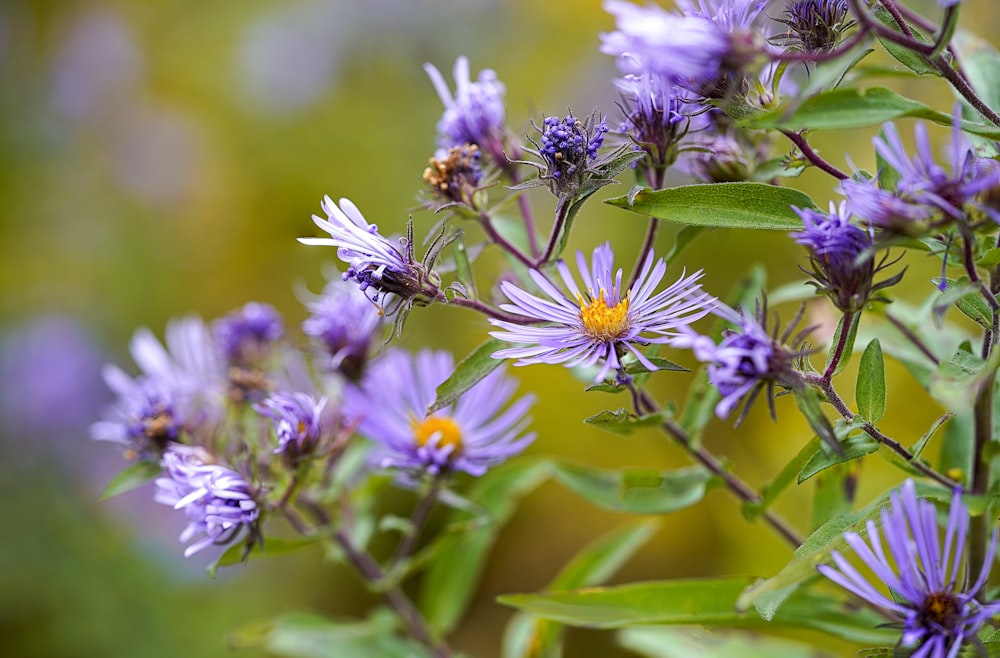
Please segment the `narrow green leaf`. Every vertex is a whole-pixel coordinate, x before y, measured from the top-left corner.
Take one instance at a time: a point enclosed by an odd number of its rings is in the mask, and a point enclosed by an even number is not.
[[[313,537],[293,539],[286,539],[274,537],[266,537],[262,543],[255,544],[253,548],[247,554],[245,542],[241,542],[231,545],[212,563],[205,568],[209,576],[214,579],[219,568],[240,564],[246,561],[279,556],[287,554],[312,544],[319,540],[319,537]]]
[[[930,65],[924,56],[906,47],[879,36],[878,40],[888,53],[905,66],[918,75],[940,75],[934,67]],[[891,13],[880,4],[876,3],[871,9],[873,15],[878,21],[894,30],[898,30],[898,25]],[[908,24],[915,39],[922,43],[929,43],[912,24]]]
[[[853,351],[860,319],[860,313],[856,313],[852,315],[852,321],[848,330],[847,340],[839,362],[833,374],[838,374],[844,370],[850,361]],[[844,326],[844,321],[846,316],[841,316],[827,355],[826,367],[828,367],[833,357],[836,347],[839,343]]]
[[[843,450],[839,453],[832,452],[820,444],[799,473],[797,481],[800,484],[824,470],[843,463],[855,460],[878,451],[879,443],[864,433],[860,432],[847,437],[840,444]]]
[[[643,190],[630,202],[627,195],[608,199],[607,203],[636,213],[686,225],[709,227],[783,230],[796,230],[802,227],[801,220],[790,207],[816,208],[811,198],[797,190],[760,183],[739,182],[690,185],[654,191]]]
[[[852,88],[841,88],[821,93],[808,99],[796,108],[781,107],[752,117],[741,122],[744,127],[760,129],[784,129],[793,131],[827,129],[850,129],[876,125],[905,117],[924,119],[946,126],[952,126],[953,119],[952,115],[935,110],[924,104],[902,96],[888,88],[874,87],[863,90]],[[994,140],[1000,139],[1000,128],[962,120],[961,127],[964,131]]]
[[[652,427],[656,427],[663,423],[663,413],[655,413],[637,417],[623,407],[613,411],[608,409],[585,419],[585,423],[619,435],[627,435],[637,430]]]
[[[871,423],[876,423],[884,416],[886,401],[886,385],[884,359],[879,340],[877,338],[868,343],[861,357],[856,386],[856,398],[860,415]]]
[[[459,281],[463,286],[471,299],[477,299],[478,295],[475,282],[475,278],[471,267],[469,255],[461,235],[459,235],[452,244],[452,248],[453,256],[456,268],[456,275]]]
[[[993,247],[985,251],[982,256],[977,262],[977,265],[984,268],[993,268],[1000,264],[1000,248]]]
[[[857,483],[858,466],[849,462],[838,464],[816,475],[813,496],[810,528],[814,530],[831,518],[850,513],[853,506]]]
[[[689,372],[687,368],[662,357],[651,356],[647,356],[647,360],[651,362],[658,369],[653,371],[648,370],[641,362],[637,361],[632,362],[625,366],[625,370],[627,374],[636,374],[661,371],[665,370],[668,371]]]
[[[841,454],[845,451],[835,434],[832,426],[822,410],[818,392],[809,386],[793,390],[792,394],[798,408],[816,434],[834,453]]]
[[[596,628],[619,628],[657,624],[701,625],[741,628],[795,627],[815,629],[854,641],[878,644],[890,644],[898,640],[898,630],[877,627],[885,620],[873,612],[838,602],[827,596],[820,597],[800,593],[790,599],[768,624],[757,615],[738,612],[735,603],[740,594],[751,582],[751,578],[734,576],[722,578],[643,582],[611,587],[596,587],[573,591],[544,594],[512,594],[499,597],[499,602],[569,625]]]
[[[107,500],[137,488],[158,476],[161,471],[160,463],[153,460],[141,460],[129,465],[115,475],[100,496],[100,500]]]
[[[910,451],[913,455],[914,459],[918,458],[925,448],[930,439],[934,436],[939,428],[954,417],[956,415],[951,412],[944,414],[935,421],[921,437],[911,448]]]
[[[1000,106],[1000,55],[991,43],[970,32],[963,30],[959,30],[950,44],[957,48],[959,58],[962,63],[962,67],[973,87],[986,104],[994,109]]]
[[[559,482],[593,504],[607,510],[640,514],[664,514],[697,504],[704,496],[707,488],[713,479],[710,473],[699,467],[688,467],[671,471],[660,471],[638,468],[614,470],[605,470],[579,464],[559,463],[554,476]]]
[[[546,460],[523,458],[509,461],[476,480],[465,497],[481,506],[487,522],[459,535],[449,535],[439,545],[433,562],[425,574],[419,597],[419,606],[434,631],[443,635],[450,633],[460,621],[477,586],[482,569],[499,531],[513,513],[520,500],[552,475],[553,464]],[[468,513],[456,509],[452,518],[455,523],[469,519]]]
[[[501,365],[502,360],[492,358],[492,354],[503,347],[506,343],[498,339],[492,338],[479,346],[459,363],[450,377],[437,387],[435,402],[427,409],[427,415],[454,403],[459,397]]]
[[[746,631],[710,631],[706,629],[662,626],[625,628],[618,632],[618,641],[624,648],[649,658],[731,658],[736,655],[742,658],[832,658],[832,655],[810,645],[790,639],[767,636]]]
[[[613,575],[659,528],[660,522],[654,518],[629,522],[621,526],[592,542],[579,551],[543,590],[547,591],[558,591],[600,585]],[[511,621],[505,634],[503,655],[507,658],[518,658],[529,655],[537,657],[561,655],[562,625],[546,620],[537,619],[525,613],[518,613]]]

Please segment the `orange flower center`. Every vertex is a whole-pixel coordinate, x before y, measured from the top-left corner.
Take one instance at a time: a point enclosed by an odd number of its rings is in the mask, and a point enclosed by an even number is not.
[[[424,446],[431,443],[440,449],[449,446],[454,447],[449,457],[454,458],[461,452],[463,446],[461,428],[448,416],[432,416],[420,421],[415,419],[411,420],[411,425],[418,446]]]
[[[631,290],[627,292],[624,298],[617,305],[609,306],[605,299],[605,292],[603,288],[596,299],[592,298],[588,305],[582,297],[577,297],[581,307],[580,316],[585,332],[591,337],[597,340],[613,340],[619,338],[629,327],[628,314]]]

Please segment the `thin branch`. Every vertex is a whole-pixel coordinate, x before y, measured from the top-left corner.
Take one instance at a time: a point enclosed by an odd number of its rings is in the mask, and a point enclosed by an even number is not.
[[[831,164],[818,155],[811,147],[802,135],[802,134],[787,130],[781,130],[782,134],[789,138],[795,145],[812,164],[823,171],[840,180],[845,180],[851,177]]]

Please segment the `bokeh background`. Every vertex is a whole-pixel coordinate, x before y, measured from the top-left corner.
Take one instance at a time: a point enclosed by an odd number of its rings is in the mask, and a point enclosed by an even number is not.
[[[201,2],[170,0],[3,1],[0,5],[0,555],[0,643],[8,656],[216,656],[232,654],[230,631],[286,611],[357,615],[370,600],[352,576],[307,552],[230,569],[211,581],[200,558],[184,560],[176,540],[183,516],[152,502],[150,486],[105,503],[98,494],[123,462],[114,447],[90,442],[86,427],[110,400],[98,371],[106,360],[131,368],[126,346],[135,327],[148,326],[160,335],[168,318],[191,313],[213,319],[250,300],[270,302],[293,328],[306,316],[295,290],[319,290],[335,256],[327,249],[299,245],[295,238],[316,233],[309,219],[324,194],[349,197],[387,233],[401,230],[415,201],[442,107],[421,67],[431,61],[449,76],[456,55],[468,54],[474,71],[492,67],[507,86],[509,126],[522,136],[539,115],[600,110],[616,121],[613,61],[598,53],[598,33],[613,27],[597,0],[317,0]],[[505,532],[455,646],[478,656],[495,657],[508,610],[493,602],[499,593],[537,590],[583,544],[627,519],[592,508],[553,484],[528,498]],[[667,517],[663,531],[616,577],[616,581],[735,573],[772,574],[788,557],[787,548],[765,530],[746,523],[726,493],[713,490],[705,504]],[[622,402],[598,393],[583,395],[583,384],[561,367],[535,367],[516,371],[540,397],[535,425],[540,438],[530,450],[601,465],[665,468],[686,464],[682,454],[656,433],[619,437],[584,426],[582,418]],[[715,232],[692,247],[672,270],[706,268],[706,288],[721,295],[754,263],[765,263],[771,287],[799,279],[803,254],[786,236]],[[810,436],[788,401],[779,401],[780,425],[772,424],[761,404],[737,432],[730,422],[712,422],[705,439],[756,486],[768,480]],[[459,357],[481,341],[488,326],[462,310],[432,307],[412,314],[402,344],[450,349]],[[570,248],[587,250],[608,238],[628,266],[642,236],[644,220],[593,201],[578,220]],[[912,441],[940,412],[890,364],[889,415],[885,430]],[[819,134],[815,143],[834,163],[871,167],[870,130]],[[878,80],[949,111],[949,92],[933,80],[899,81]],[[609,635],[575,630],[569,638],[569,655],[617,655]],[[810,485],[790,491],[777,507],[799,528],[808,527]],[[865,462],[861,501],[899,479],[874,457]],[[963,22],[986,34],[998,22],[987,3],[967,2]],[[935,264],[912,258],[905,290],[925,293]],[[821,206],[836,196],[828,179],[808,171],[800,182]],[[661,399],[681,399],[688,375],[662,374],[653,379]],[[487,253],[481,285],[488,286],[503,262]],[[539,216],[549,217],[554,204],[543,192],[533,196]],[[829,307],[820,301],[809,306],[812,321],[828,320]],[[665,227],[657,251],[666,251],[677,229]],[[429,229],[437,219],[419,211],[415,224]],[[625,192],[621,186],[598,194],[599,198]]]

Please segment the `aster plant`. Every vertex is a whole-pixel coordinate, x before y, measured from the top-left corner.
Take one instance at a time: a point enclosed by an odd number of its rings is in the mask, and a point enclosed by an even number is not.
[[[322,234],[299,241],[340,268],[318,295],[305,292],[301,336],[274,305],[254,301],[211,323],[191,317],[168,324],[164,343],[143,328],[130,344],[136,370],[108,365],[103,376],[116,399],[90,434],[117,447],[131,463],[107,487],[109,497],[153,481],[153,499],[174,510],[184,556],[213,561],[210,570],[302,549],[353,571],[381,603],[369,618],[298,627],[285,617],[245,635],[280,654],[289,639],[332,637],[338,654],[445,658],[472,653],[460,628],[502,528],[523,497],[548,480],[571,491],[566,517],[586,526],[575,501],[642,517],[581,548],[541,592],[501,595],[499,603],[518,609],[499,645],[505,658],[562,656],[565,626],[617,629],[616,642],[640,655],[792,655],[825,656],[833,635],[851,652],[940,658],[998,653],[1000,602],[991,580],[1000,506],[996,419],[1000,332],[1000,115],[987,82],[1000,66],[1000,54],[966,36],[956,39],[962,2],[939,2],[931,19],[896,0],[677,0],[675,9],[606,0],[608,31],[594,38],[594,49],[612,57],[619,76],[603,85],[605,106],[618,107],[617,132],[604,111],[544,113],[533,122],[506,106],[506,88],[490,68],[473,76],[466,56],[456,58],[452,83],[429,63],[426,101],[445,105],[438,123],[424,127],[428,164],[412,169],[417,205],[371,223],[352,200],[325,197],[313,222]],[[737,503],[710,514],[755,527],[744,542],[724,542],[755,575],[695,578],[695,569],[672,563],[673,579],[605,586],[606,579],[660,527],[688,531],[671,513],[700,503],[715,488]],[[577,454],[550,456],[552,432],[577,434],[575,408],[551,384],[576,386],[599,410],[582,423],[615,434],[616,450],[637,433],[662,443],[687,465],[664,468],[647,463],[611,469]],[[899,75],[940,78],[960,100],[957,107],[933,108],[875,84],[861,62],[878,49],[898,62]],[[801,260],[783,285],[768,290],[759,265],[723,294],[727,248],[765,262]],[[871,148],[850,153],[815,148],[812,137],[832,128],[869,131]],[[403,329],[409,313],[426,314],[428,327],[468,327],[480,345],[463,351],[464,334],[438,331],[436,351]],[[917,117],[913,150],[890,118]],[[592,202],[600,193],[618,216],[603,227]],[[559,420],[535,423],[530,414],[558,405]],[[808,169],[811,188],[827,198],[813,200],[796,181]],[[901,412],[927,428],[890,423]],[[596,231],[604,236],[566,256]]]

